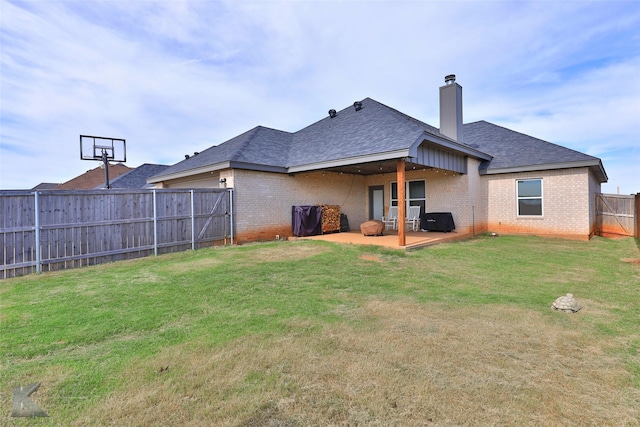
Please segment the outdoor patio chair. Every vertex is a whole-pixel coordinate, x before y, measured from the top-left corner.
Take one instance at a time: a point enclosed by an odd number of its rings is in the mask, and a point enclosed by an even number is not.
[[[389,207],[387,216],[383,216],[382,219],[385,225],[385,230],[390,229],[396,230],[397,228],[398,210],[397,206],[393,206]]]
[[[406,224],[411,226],[411,230],[418,231],[420,226],[420,206],[409,206],[408,211],[406,218]]]

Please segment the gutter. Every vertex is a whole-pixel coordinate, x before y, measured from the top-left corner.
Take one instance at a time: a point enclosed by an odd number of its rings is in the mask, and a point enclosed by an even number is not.
[[[545,164],[531,165],[526,165],[513,167],[499,168],[479,168],[479,175],[492,175],[510,173],[528,172],[535,171],[553,170],[575,168],[588,167],[595,168],[601,180],[600,182],[607,182],[608,178],[601,161],[602,160],[597,159],[593,160],[589,160],[570,162],[562,162]]]
[[[388,160],[394,160],[400,158],[410,157],[408,148],[389,152],[366,155],[352,157],[321,162],[294,166],[288,168],[288,173],[295,173],[337,167],[372,162],[376,162]]]
[[[172,180],[182,178],[191,177],[195,175],[206,173],[215,172],[226,169],[241,169],[257,171],[283,173],[287,173],[287,169],[285,167],[265,165],[242,162],[230,161],[226,161],[191,169],[189,169],[173,173],[155,176],[147,179],[147,183],[153,184],[167,180]]]

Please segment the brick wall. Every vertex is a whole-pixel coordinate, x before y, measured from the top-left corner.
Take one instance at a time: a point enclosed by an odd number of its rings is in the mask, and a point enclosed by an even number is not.
[[[239,242],[259,240],[274,240],[278,234],[282,237],[291,236],[291,207],[295,205],[315,205],[320,204],[339,205],[342,213],[347,214],[351,229],[357,229],[362,222],[366,221],[366,189],[364,177],[355,175],[317,172],[288,175],[273,173],[246,171],[237,169],[232,171],[232,177],[227,177],[227,185],[234,187],[236,235]]]
[[[591,176],[587,168],[575,168],[559,170],[483,176],[482,180],[486,183],[488,198],[488,230],[500,233],[546,235],[556,237],[587,239],[591,236],[595,226],[593,200],[595,200],[595,191],[599,190],[599,186]],[[540,177],[543,181],[543,217],[517,217],[516,179],[535,179]]]
[[[483,184],[476,172],[479,162],[474,159],[468,159],[468,170],[473,173],[462,175],[458,173],[454,174],[450,171],[427,169],[410,170],[406,172],[405,180],[409,181],[414,180],[425,180],[426,194],[426,212],[451,212],[456,226],[456,231],[460,233],[470,233],[474,231],[478,233],[486,231],[486,196],[482,192]],[[366,182],[366,186],[384,185],[384,210],[386,215],[391,199],[391,183],[397,180],[395,172],[386,174],[370,176]],[[368,208],[368,198],[365,204]]]
[[[458,233],[494,231],[499,233],[532,234],[571,238],[588,239],[595,231],[595,194],[600,192],[600,185],[587,168],[481,176],[477,174],[479,160],[468,159],[468,174],[463,175],[429,169],[407,171],[406,180],[424,179],[426,183],[426,207],[428,212],[452,212]],[[360,224],[368,219],[368,187],[379,185],[384,186],[384,214],[389,208],[391,183],[396,181],[396,172],[366,177],[326,172],[301,173],[291,175],[230,169],[214,174],[205,174],[164,184],[168,188],[219,188],[219,179],[226,178],[226,187],[234,189],[234,212],[237,238],[240,242],[256,240],[273,240],[276,236],[287,237],[291,235],[291,206],[324,204],[339,205],[348,218],[352,230],[357,230]],[[516,217],[516,179],[543,178],[543,192],[544,216],[540,218]]]

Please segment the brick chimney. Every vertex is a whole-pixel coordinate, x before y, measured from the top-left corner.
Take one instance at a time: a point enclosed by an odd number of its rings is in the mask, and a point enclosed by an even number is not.
[[[463,123],[462,110],[462,88],[459,84],[455,82],[455,75],[452,74],[445,77],[445,85],[439,88],[440,94],[440,132],[445,135],[461,143],[463,142],[463,131],[462,127]]]

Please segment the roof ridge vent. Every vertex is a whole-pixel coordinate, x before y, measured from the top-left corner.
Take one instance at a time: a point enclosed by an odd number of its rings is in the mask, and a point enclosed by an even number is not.
[[[362,108],[362,102],[358,101],[355,101],[353,105],[355,109],[355,111],[360,111]]]
[[[337,113],[335,109],[330,109],[328,113],[330,117],[331,118],[335,118],[337,115]]]

